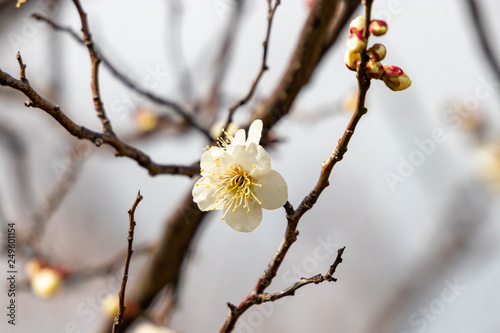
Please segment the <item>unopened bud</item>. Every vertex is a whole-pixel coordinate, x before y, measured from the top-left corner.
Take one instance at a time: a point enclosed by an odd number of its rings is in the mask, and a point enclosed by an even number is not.
[[[388,27],[386,22],[381,20],[372,20],[369,26],[369,32],[375,36],[380,36],[384,35],[387,31]]]
[[[366,76],[372,79],[380,79],[384,73],[384,67],[380,62],[376,62],[371,60],[367,62],[366,67],[366,71],[365,69]]]
[[[357,33],[352,33],[349,37],[347,41],[347,50],[351,51],[352,52],[358,53],[364,50],[366,46],[366,40],[362,33],[360,32],[355,32]]]
[[[348,50],[346,50],[344,60],[347,67],[349,69],[353,71],[356,71],[357,69],[357,65],[360,61],[361,55],[360,57],[360,53],[354,53]]]
[[[376,43],[366,51],[370,59],[377,62],[382,60],[385,58],[386,54],[386,49],[384,45],[379,43]]]
[[[109,294],[102,300],[101,307],[103,311],[108,317],[109,318],[114,318],[115,316],[119,311],[119,298],[117,294]]]
[[[409,77],[404,73],[402,69],[396,66],[385,67],[385,70],[382,76],[382,78],[387,87],[394,91],[400,91],[405,89],[409,87],[412,83]]]
[[[158,119],[155,113],[149,109],[141,107],[137,109],[134,115],[135,121],[137,126],[141,131],[146,132],[151,131],[151,130],[155,129],[158,123]]]
[[[350,22],[349,30],[351,34],[359,32],[363,32],[366,26],[366,22],[364,18],[361,16],[359,16]]]
[[[60,274],[56,271],[49,268],[44,268],[34,274],[30,281],[33,292],[37,295],[44,298],[48,298],[55,294],[59,288],[62,278]]]

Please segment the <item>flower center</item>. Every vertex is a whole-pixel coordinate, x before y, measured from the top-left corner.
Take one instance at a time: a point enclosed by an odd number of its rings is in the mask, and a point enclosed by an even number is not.
[[[213,195],[216,199],[216,203],[218,203],[220,199],[224,201],[227,208],[222,218],[224,219],[228,211],[235,212],[237,208],[241,206],[247,209],[247,213],[250,213],[249,202],[251,200],[257,200],[261,205],[262,203],[256,196],[253,191],[253,187],[256,186],[262,187],[262,185],[254,182],[253,177],[243,169],[240,165],[235,162],[233,167],[228,168],[225,173],[221,174],[217,183],[218,189]]]

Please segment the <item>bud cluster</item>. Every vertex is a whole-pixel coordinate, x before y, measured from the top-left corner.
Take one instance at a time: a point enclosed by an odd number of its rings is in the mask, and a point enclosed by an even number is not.
[[[366,22],[364,18],[360,16],[352,21],[349,26],[350,36],[348,37],[346,50],[344,60],[347,68],[353,71],[357,71],[357,67],[361,64],[361,58],[364,51],[368,57],[365,69],[365,73],[368,78],[373,79],[383,80],[387,87],[394,91],[398,91],[406,89],[411,85],[411,81],[408,76],[404,73],[402,69],[396,66],[383,66],[380,61],[384,59],[386,54],[386,49],[383,44],[377,43],[367,49],[367,38],[365,34]],[[386,22],[381,20],[372,20],[368,26],[368,33],[375,36],[383,36],[387,31],[388,27]]]

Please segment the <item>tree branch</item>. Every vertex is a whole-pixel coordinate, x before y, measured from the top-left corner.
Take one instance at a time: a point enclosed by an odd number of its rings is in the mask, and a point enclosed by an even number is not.
[[[145,310],[149,307],[160,291],[166,290],[175,296],[177,288],[177,284],[181,275],[182,268],[185,264],[188,251],[192,244],[206,214],[198,208],[192,197],[190,190],[178,206],[179,207],[168,220],[164,231],[145,267],[141,269],[139,277],[127,297],[132,303],[138,306],[141,312]],[[127,315],[120,327],[119,332],[124,332],[128,326],[132,324],[136,318],[134,315],[130,316]],[[104,333],[109,333],[109,326],[106,322],[100,329],[99,332]]]
[[[116,150],[115,155],[128,157],[134,160],[141,166],[148,170],[150,175],[165,174],[180,174],[189,176],[193,176],[199,173],[199,169],[198,164],[189,166],[155,164],[149,156],[136,148],[120,140],[117,136],[107,133],[101,133],[93,131],[83,126],[78,125],[71,120],[61,109],[58,105],[53,104],[38,94],[31,86],[28,81],[24,82],[16,79],[0,69],[0,85],[8,86],[21,92],[29,98],[29,101],[25,102],[25,106],[39,108],[45,111],[73,136],[80,139],[86,139],[92,142],[99,147],[104,143],[111,146]]]
[[[338,280],[333,277],[337,267],[343,261],[342,257],[345,247],[338,249],[336,258],[334,262],[330,267],[328,271],[325,275],[318,274],[310,278],[302,278],[291,286],[280,292],[275,293],[271,294],[264,293],[255,295],[254,297],[258,303],[267,302],[272,302],[287,296],[294,296],[296,291],[304,286],[312,283],[317,284],[321,283],[325,281],[331,282],[335,282]]]
[[[87,16],[80,4],[79,0],[72,0],[77,8],[81,21],[84,44],[87,46],[89,52],[91,63],[91,83],[94,105],[97,115],[102,124],[104,134],[115,136],[110,120],[107,117],[100,95],[99,82],[99,66],[101,61],[95,50],[90,31],[88,25]]]
[[[134,219],[135,210],[140,202],[143,198],[139,191],[132,207],[128,212],[129,216],[129,229],[127,238],[128,242],[128,247],[125,261],[124,270],[122,281],[119,293],[119,313],[116,314],[114,322],[112,329],[112,333],[117,333],[120,325],[123,319],[124,314],[125,310],[125,299],[126,285],[128,278],[128,274],[131,257],[133,253],[132,247],[133,243],[134,231],[136,223]]]

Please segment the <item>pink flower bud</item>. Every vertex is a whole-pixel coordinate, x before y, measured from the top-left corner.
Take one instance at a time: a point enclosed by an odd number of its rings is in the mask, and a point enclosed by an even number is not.
[[[370,59],[377,62],[382,60],[385,58],[386,54],[386,49],[384,45],[379,43],[377,43],[367,50],[367,53]]]
[[[382,80],[383,80],[387,87],[394,91],[399,91],[404,90],[409,87],[412,83],[408,76],[404,73],[402,69],[396,66],[391,66],[389,67],[385,67],[385,70],[382,76]]]
[[[369,26],[369,32],[375,36],[381,36],[385,34],[388,28],[387,24],[385,21],[379,20],[372,20]]]
[[[366,67],[366,71],[365,69],[366,76],[372,79],[380,79],[384,73],[384,67],[380,62],[376,62],[371,60],[367,62]]]
[[[353,71],[356,71],[357,69],[357,65],[360,61],[360,53],[355,53],[348,50],[346,50],[344,60],[347,67],[349,69]]]
[[[359,32],[363,32],[366,26],[366,22],[364,18],[361,16],[359,16],[350,22],[349,30],[351,34]]]
[[[360,32],[355,32],[357,33],[352,33],[349,37],[347,41],[347,50],[352,51],[350,52],[358,53],[364,50],[366,46],[366,40],[362,33]]]

